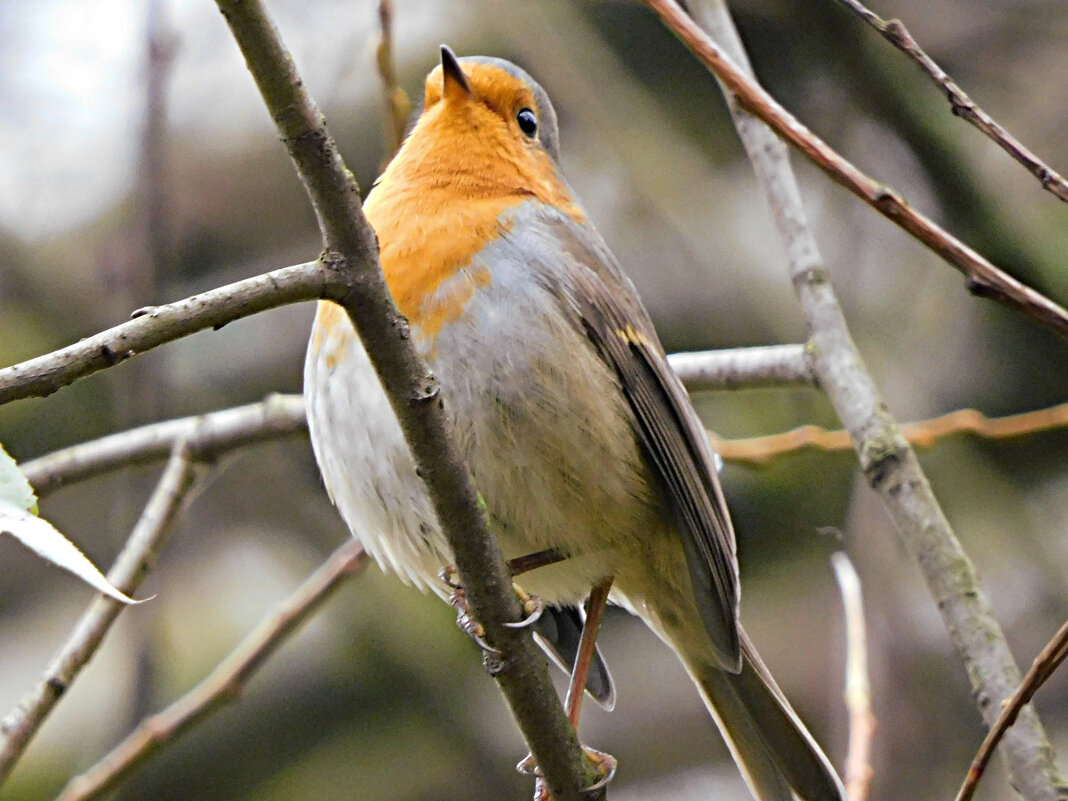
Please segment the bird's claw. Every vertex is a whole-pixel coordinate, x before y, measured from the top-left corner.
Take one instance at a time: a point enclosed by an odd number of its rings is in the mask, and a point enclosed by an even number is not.
[[[588,761],[596,768],[598,779],[592,784],[583,788],[583,794],[598,790],[606,786],[615,776],[618,765],[616,758],[609,754],[583,745],[583,751]],[[543,801],[548,798],[541,771],[537,765],[532,754],[529,754],[516,765],[516,770],[523,775],[532,776],[538,779],[535,791],[535,801]]]
[[[458,611],[457,626],[485,651],[496,654],[501,652],[483,641],[485,630],[470,612],[462,585],[458,581],[458,572],[456,566],[451,564],[443,567],[438,571],[438,577],[444,584],[452,589],[448,602]],[[541,616],[545,608],[545,603],[541,598],[527,594],[517,586],[513,587],[522,604],[526,617],[521,621],[504,623],[506,627],[518,629],[533,625]]]
[[[484,639],[485,629],[472,615],[466,600],[466,596],[462,587],[457,586],[450,595],[449,602],[457,611],[457,626],[485,652],[499,656],[503,653],[487,643]]]
[[[455,565],[450,564],[442,567],[437,574],[439,579],[453,590],[461,590],[461,585],[457,582],[458,575],[458,571]]]
[[[608,753],[584,746],[584,752],[588,760],[596,767],[599,778],[594,784],[583,788],[583,792],[591,792],[605,787],[615,776],[618,765],[618,760]]]
[[[507,622],[502,624],[508,628],[519,629],[533,625],[540,618],[545,608],[545,603],[540,597],[529,595],[520,588],[513,585],[514,589],[522,604],[526,617],[522,620],[515,622]]]

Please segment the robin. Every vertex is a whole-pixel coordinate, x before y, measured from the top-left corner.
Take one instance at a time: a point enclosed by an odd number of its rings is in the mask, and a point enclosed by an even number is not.
[[[424,110],[367,198],[364,210],[379,239],[382,270],[419,350],[439,379],[446,407],[503,554],[510,559],[548,552],[564,557],[522,574],[523,590],[567,611],[611,579],[611,600],[639,616],[677,654],[700,691],[754,794],[761,801],[841,801],[845,793],[831,765],[775,683],[738,621],[739,586],[734,533],[705,431],[666,355],[637,293],[560,172],[557,117],[546,93],[527,73],[508,61],[485,57],[457,58],[443,46],[440,63],[426,79]],[[344,518],[379,564],[411,582],[447,594],[439,572],[453,560],[398,424],[361,344],[339,305],[319,303],[304,371],[311,439],[327,489]],[[566,630],[576,626],[575,615],[566,611],[549,620]]]

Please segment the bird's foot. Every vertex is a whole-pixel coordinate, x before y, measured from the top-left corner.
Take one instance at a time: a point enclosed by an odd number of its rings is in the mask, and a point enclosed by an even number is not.
[[[457,611],[457,626],[481,648],[484,652],[498,656],[502,653],[484,640],[485,630],[471,612],[463,588],[457,585],[449,597],[448,601]]]
[[[526,592],[516,585],[512,586],[523,607],[526,617],[522,620],[515,622],[511,622],[503,624],[507,627],[516,629],[523,628],[533,625],[541,616],[545,608],[545,603],[540,597],[531,595]]]
[[[591,769],[587,771],[587,780],[593,782],[583,788],[583,793],[589,793],[599,790],[604,787],[614,778],[618,765],[617,760],[611,755],[583,745],[583,751]],[[534,801],[551,801],[547,786],[542,777],[541,772],[534,760],[533,756],[529,754],[517,764],[516,769],[519,773],[537,778],[534,795]]]
[[[501,653],[483,641],[485,629],[474,617],[469,608],[463,587],[458,581],[458,573],[455,565],[446,565],[438,571],[438,578],[452,590],[448,601],[457,611],[457,625],[485,651],[496,654]],[[522,605],[526,617],[519,621],[503,624],[510,628],[523,628],[533,625],[541,616],[545,608],[545,603],[541,598],[528,594],[518,586],[512,585]]]

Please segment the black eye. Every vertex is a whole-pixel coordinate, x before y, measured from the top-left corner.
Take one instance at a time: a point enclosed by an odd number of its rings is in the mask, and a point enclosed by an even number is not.
[[[532,138],[536,135],[538,125],[535,113],[530,108],[523,108],[517,113],[516,118],[518,124],[522,132],[527,136]]]

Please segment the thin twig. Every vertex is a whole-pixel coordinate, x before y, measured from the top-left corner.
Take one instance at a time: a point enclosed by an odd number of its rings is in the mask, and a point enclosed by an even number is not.
[[[990,725],[996,716],[998,703],[1019,685],[1021,675],[973,566],[949,524],[914,453],[887,408],[854,343],[808,222],[786,148],[767,127],[744,111],[733,98],[731,85],[726,91],[734,122],[765,193],[786,247],[789,275],[807,323],[818,380],[851,438],[865,478],[879,494],[898,534],[919,566],[967,672],[980,713]],[[1024,709],[1019,722],[1006,737],[1004,752],[1013,784],[1028,801],[1055,801],[1061,781],[1043,725],[1031,709]],[[724,0],[690,0],[702,23],[729,48],[731,58],[751,73],[746,55]],[[690,33],[696,32],[703,43],[711,41],[673,5],[671,19],[682,16]]]
[[[331,267],[321,261],[317,261],[283,268],[201,293],[174,303],[137,310],[133,319],[58,350],[0,370],[0,405],[23,398],[45,396],[84,377],[109,367],[160,345],[208,328],[218,329],[230,322],[278,306],[320,298],[341,299],[348,289],[347,282]]]
[[[408,118],[411,111],[411,104],[407,94],[399,85],[395,65],[392,31],[393,5],[392,0],[379,0],[378,13],[380,30],[379,39],[376,49],[376,62],[382,84],[385,113],[386,155],[383,161],[383,166],[390,161],[399,148],[404,138]]]
[[[837,0],[858,15],[893,45],[914,60],[919,66],[944,92],[951,106],[953,114],[966,120],[985,134],[1036,177],[1044,188],[1063,201],[1068,202],[1068,182],[1010,134],[970,98],[918,44],[902,22],[898,19],[885,20],[857,0]]]
[[[149,463],[168,456],[177,439],[184,439],[192,459],[202,462],[210,462],[227,452],[255,443],[269,441],[307,430],[303,396],[274,394],[260,402],[195,416],[158,422],[71,446],[23,463],[20,467],[38,495],[42,497],[65,485],[128,466]]]
[[[1017,691],[1004,703],[1000,714],[985,738],[972,762],[967,775],[956,797],[956,801],[970,801],[988,762],[998,743],[1040,686],[1048,679],[1068,655],[1068,622],[1067,620],[1035,659]]]
[[[957,410],[936,418],[901,424],[901,431],[907,441],[915,447],[928,448],[946,437],[963,433],[970,433],[985,439],[1008,439],[1068,427],[1068,402],[1054,407],[997,418],[989,418],[979,411],[972,409]],[[806,425],[783,433],[743,439],[723,439],[710,432],[710,437],[716,450],[725,461],[762,464],[782,455],[808,447],[826,451],[850,450],[854,445],[848,432],[843,430],[830,430],[814,425]]]
[[[523,617],[498,545],[488,529],[471,474],[454,441],[437,379],[419,358],[405,319],[398,313],[379,267],[375,234],[361,210],[359,188],[343,162],[322,115],[310,97],[277,30],[259,0],[215,0],[231,30],[311,201],[324,241],[324,260],[348,280],[348,292],[340,301],[358,333],[396,415],[440,525],[449,545],[472,612],[486,630],[485,639],[505,656],[494,667],[494,675],[539,766],[547,780],[556,801],[578,801],[587,779],[587,762],[556,695],[547,666],[528,630],[505,626]]]
[[[831,560],[842,598],[846,628],[846,677],[844,694],[850,720],[848,753],[843,777],[849,801],[866,801],[869,796],[873,772],[870,762],[871,747],[877,723],[871,709],[867,643],[861,582],[848,556],[842,551],[831,554]]]
[[[803,125],[758,84],[752,76],[742,71],[728,55],[672,0],[644,0],[664,22],[734,96],[734,101],[743,109],[760,119],[832,178],[942,257],[967,277],[969,291],[979,296],[992,298],[1049,326],[1063,335],[1068,336],[1068,311],[998,268],[981,255],[911,207],[895,190],[870,178]],[[819,279],[827,280],[822,271]]]
[[[282,644],[292,636],[333,593],[366,562],[365,553],[358,541],[350,538],[248,635],[204,680],[164,710],[144,720],[106,756],[84,773],[69,782],[55,801],[87,801],[101,797],[116,787],[144,762],[193,726],[201,722],[223,706],[237,699],[250,678]]]
[[[124,606],[119,602],[99,595],[92,601],[66,641],[48,665],[40,681],[0,723],[0,785],[6,779],[17,760],[54,706],[99,647],[110,627]],[[180,440],[175,446],[170,459],[131,534],[107,576],[112,585],[130,597],[154,565],[180,512],[182,501],[193,484],[196,472],[187,448]]]

